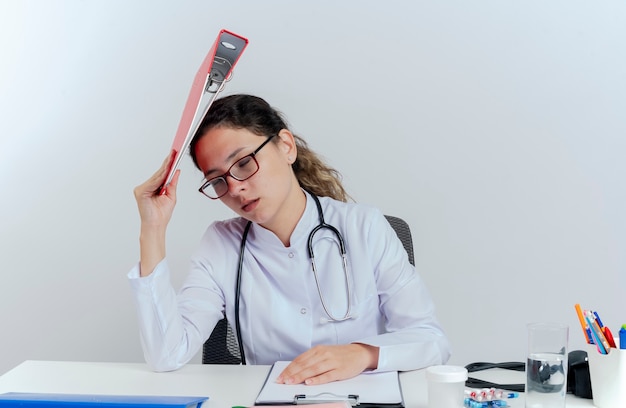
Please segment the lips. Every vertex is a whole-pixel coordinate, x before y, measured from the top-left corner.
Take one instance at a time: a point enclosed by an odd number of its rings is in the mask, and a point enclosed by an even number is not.
[[[241,207],[242,211],[246,212],[246,213],[251,211],[255,209],[259,201],[259,199],[255,199],[245,202]]]

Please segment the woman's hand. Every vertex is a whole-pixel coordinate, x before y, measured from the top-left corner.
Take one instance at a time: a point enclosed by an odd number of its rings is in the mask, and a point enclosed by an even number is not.
[[[378,361],[378,347],[359,343],[344,345],[316,346],[298,356],[287,366],[277,379],[277,383],[292,384],[304,383],[308,385],[316,385],[354,377],[369,368],[376,369]]]
[[[164,161],[159,169],[146,181],[134,189],[134,193],[141,219],[140,244],[140,276],[148,276],[165,256],[165,232],[176,203],[176,189],[180,171],[176,171],[170,183],[165,188],[162,193],[160,189],[166,179],[176,153],[172,151]]]
[[[164,183],[171,165],[174,159],[175,153],[173,150],[164,161],[159,169],[146,181],[134,189],[134,195],[137,202],[142,224],[146,224],[150,226],[166,226],[173,212],[176,200],[176,186],[178,181],[179,171],[177,171],[171,182],[165,189],[164,194],[161,194],[160,188]]]

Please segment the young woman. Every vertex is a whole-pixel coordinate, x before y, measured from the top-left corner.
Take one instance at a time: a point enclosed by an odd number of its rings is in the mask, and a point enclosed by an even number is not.
[[[262,99],[248,95],[233,95],[216,100],[203,121],[190,146],[190,155],[206,179],[199,191],[211,199],[219,199],[240,217],[216,222],[208,227],[192,260],[191,269],[178,295],[171,286],[165,248],[165,231],[175,206],[178,171],[162,195],[158,193],[173,159],[171,154],[152,177],[134,190],[141,218],[140,245],[140,263],[128,274],[138,308],[142,344],[147,362],[157,371],[174,370],[188,362],[208,338],[218,320],[226,316],[231,323],[239,319],[240,333],[246,361],[253,364],[270,364],[280,360],[293,361],[278,378],[279,382],[317,384],[348,378],[367,370],[409,370],[446,362],[449,356],[449,344],[434,315],[434,306],[422,280],[411,264],[399,239],[380,211],[368,206],[347,202],[347,195],[335,170],[326,166],[302,139],[292,133],[279,113]],[[344,247],[345,259],[339,252]]]

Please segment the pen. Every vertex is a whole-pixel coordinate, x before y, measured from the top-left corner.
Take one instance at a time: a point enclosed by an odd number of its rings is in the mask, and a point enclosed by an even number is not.
[[[598,335],[598,337],[605,349],[607,354],[609,353],[610,349],[610,345],[608,341],[605,336],[604,332],[601,327],[598,323],[595,317],[598,314],[594,315],[591,311],[587,311],[587,313],[590,318],[590,323],[591,327]]]
[[[623,324],[619,332],[620,348],[621,349],[626,349],[626,324]]]
[[[604,327],[604,326],[597,312],[595,311],[593,311],[593,315],[595,316],[595,319],[601,329]]]
[[[595,316],[595,319],[602,333],[605,337],[607,341],[610,348],[616,348],[612,333],[608,327],[603,325],[598,313],[595,311],[593,311],[593,315]]]
[[[585,316],[591,330],[591,332],[597,346],[598,350],[601,354],[607,354],[610,348],[604,337],[604,335],[599,328],[597,324],[590,313],[590,312],[586,311]]]
[[[593,344],[593,340],[590,329],[587,324],[584,317],[583,318],[583,313],[580,304],[575,304],[575,309],[584,335],[586,339],[588,344]]]

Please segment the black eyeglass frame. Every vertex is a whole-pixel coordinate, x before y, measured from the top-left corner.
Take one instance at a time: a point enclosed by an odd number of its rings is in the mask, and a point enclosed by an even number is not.
[[[204,190],[212,183],[221,178],[228,187],[228,183],[227,176],[229,176],[239,181],[243,181],[249,179],[259,171],[260,166],[256,158],[256,156],[262,148],[272,140],[275,135],[271,135],[256,149],[253,152],[238,159],[232,164],[226,172],[219,176],[214,177],[202,184],[198,191],[210,199],[214,200],[218,199],[222,197],[228,192],[228,188],[224,192],[224,193],[216,197],[213,197],[207,194]],[[232,168],[238,163],[247,158],[252,158],[256,164],[256,170],[251,174],[244,178],[240,178],[231,173]]]

